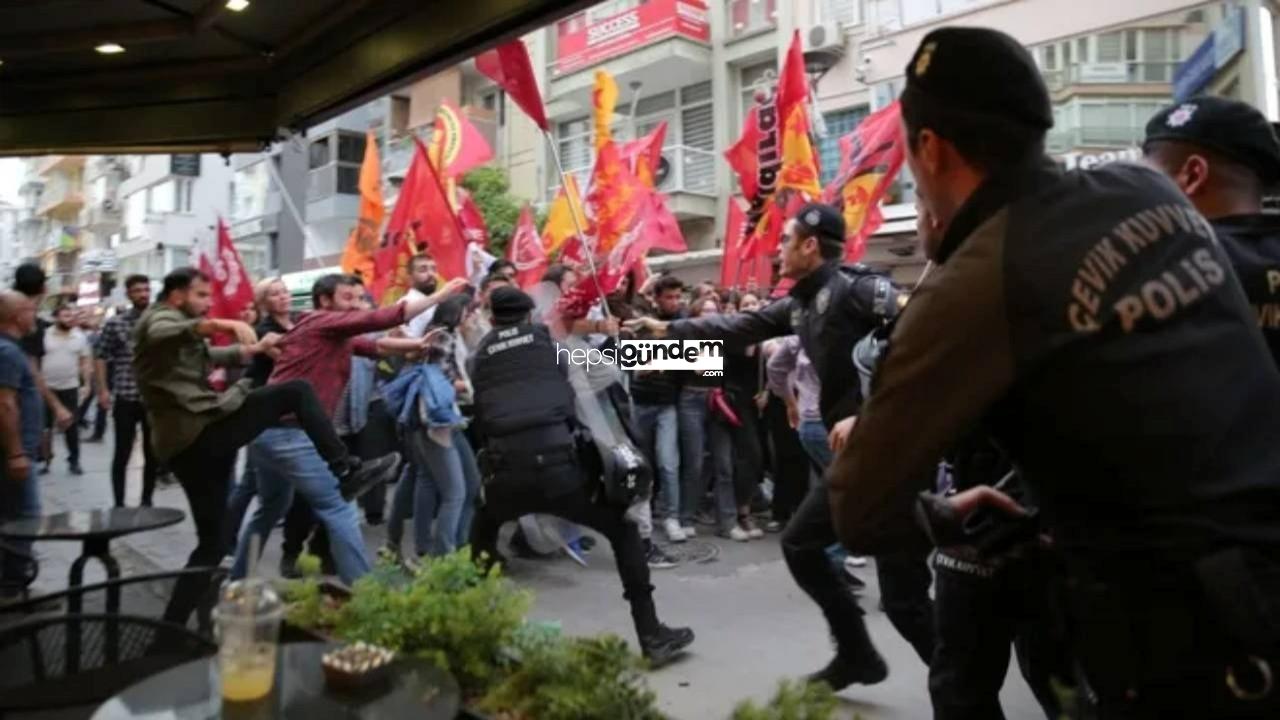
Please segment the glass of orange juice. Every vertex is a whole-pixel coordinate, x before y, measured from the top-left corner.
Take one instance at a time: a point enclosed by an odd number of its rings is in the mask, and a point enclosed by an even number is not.
[[[273,690],[280,623],[283,615],[283,604],[268,582],[257,577],[231,583],[225,588],[214,614],[219,648],[218,655],[218,668],[221,680],[221,694],[224,701],[233,702],[255,701],[267,697]]]

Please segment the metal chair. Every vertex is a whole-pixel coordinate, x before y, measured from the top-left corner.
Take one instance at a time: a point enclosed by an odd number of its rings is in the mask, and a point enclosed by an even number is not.
[[[6,670],[0,674],[0,712],[49,710],[101,703],[139,680],[187,662],[213,655],[217,648],[211,640],[180,626],[152,619],[118,615],[62,615],[39,617],[0,629],[0,666]]]
[[[144,593],[151,595],[157,604],[165,602],[171,593],[173,583],[185,576],[208,576],[210,590],[197,609],[194,619],[199,633],[207,637],[212,637],[211,612],[217,601],[219,587],[226,574],[222,568],[194,568],[133,576],[71,588],[0,606],[0,627],[22,622],[32,615],[54,612],[60,613],[63,606],[69,615],[100,612],[107,615],[115,615],[124,612],[130,616],[143,617],[154,615],[153,610],[137,607],[119,607],[126,591],[133,591],[129,594],[136,599]]]

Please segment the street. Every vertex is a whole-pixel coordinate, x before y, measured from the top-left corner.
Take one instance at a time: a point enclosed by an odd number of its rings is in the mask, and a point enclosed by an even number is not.
[[[692,626],[698,636],[689,656],[649,676],[663,711],[676,720],[703,720],[728,717],[737,701],[747,698],[767,699],[779,680],[819,669],[830,657],[830,644],[818,611],[789,578],[774,534],[747,544],[700,536],[695,542],[719,545],[719,558],[709,562],[653,572],[659,614],[667,624]],[[630,619],[608,549],[602,540],[589,556],[589,567],[583,568],[566,558],[541,561],[513,560],[510,577],[537,592],[534,620],[559,621],[567,633],[616,632],[634,645]],[[863,595],[870,631],[892,672],[885,682],[869,688],[851,688],[841,693],[842,717],[882,720],[918,720],[931,717],[925,668],[879,610],[874,567],[859,570],[868,587]],[[57,439],[52,473],[40,479],[44,513],[107,507],[111,504],[109,472],[112,435],[109,429],[105,444],[82,444],[84,476],[68,475],[63,440]],[[116,540],[111,548],[126,575],[181,568],[194,544],[194,528],[188,519],[173,527]],[[68,568],[80,550],[77,543],[47,542],[36,545],[42,566],[35,590],[45,592],[65,587]],[[1006,717],[1013,719],[1044,717],[1012,664],[1002,697]],[[187,510],[185,497],[178,486],[157,489],[155,504]],[[137,504],[140,491],[141,453],[135,452],[129,475],[128,503]],[[267,547],[262,566],[274,575],[280,559],[280,533],[275,532]],[[362,528],[371,553],[384,542],[384,526]],[[84,582],[100,581],[103,569],[91,562]]]

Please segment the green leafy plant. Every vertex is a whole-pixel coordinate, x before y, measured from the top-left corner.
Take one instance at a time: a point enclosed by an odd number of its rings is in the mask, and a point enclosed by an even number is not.
[[[589,638],[553,638],[544,634],[530,633],[518,637],[521,645],[514,652],[520,659],[511,672],[478,703],[479,709],[513,720],[661,720],[662,716],[656,708],[656,696],[646,685],[643,673],[644,663],[631,652],[623,640],[612,635]]]
[[[510,194],[510,186],[507,176],[501,169],[493,167],[480,167],[463,176],[461,184],[471,195],[485,220],[490,236],[489,250],[496,255],[505,257],[507,245],[515,230],[523,202]],[[538,227],[542,226],[544,218],[539,216],[534,219]]]
[[[744,701],[736,707],[732,716],[732,720],[830,720],[835,717],[838,702],[834,694],[827,685],[784,680],[779,683],[777,691],[767,704],[761,707],[750,701]]]

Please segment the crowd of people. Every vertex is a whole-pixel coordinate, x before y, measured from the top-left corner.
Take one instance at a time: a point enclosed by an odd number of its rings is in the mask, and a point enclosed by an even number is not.
[[[428,254],[410,260],[411,286],[400,300],[377,307],[360,277],[333,273],[315,281],[308,311],[297,314],[279,277],[259,282],[253,306],[238,320],[208,318],[210,280],[191,267],[170,272],[155,303],[146,276],[125,279],[129,304],[100,327],[59,305],[47,327],[37,327],[35,304],[45,291],[38,267],[24,266],[0,301],[0,438],[7,455],[0,518],[39,514],[34,460],[50,461],[45,425],[65,431],[70,471],[79,475],[78,426],[93,400],[114,419],[113,493],[117,506],[127,502],[126,470],[140,430],[145,459],[141,503],[150,505],[157,480],[170,470],[186,494],[198,536],[189,567],[209,567],[231,558],[231,577],[243,576],[283,519],[283,575],[291,576],[305,547],[347,584],[371,570],[359,523],[387,524],[386,557],[407,564],[469,545],[499,563],[498,526],[521,519],[513,551],[539,553],[536,515],[558,516],[556,551],[589,552],[593,528],[611,543],[643,653],[660,665],[694,642],[693,631],[658,622],[649,571],[676,566],[679,546],[705,533],[744,543],[778,532],[786,567],[828,621],[837,654],[813,679],[837,688],[881,682],[890,672],[868,633],[858,597],[863,554],[873,556],[884,612],[926,665],[938,718],[996,718],[1011,649],[1047,717],[1069,711],[1052,681],[1075,688],[1106,717],[1275,717],[1280,559],[1280,221],[1262,213],[1263,190],[1280,180],[1280,141],[1258,110],[1236,101],[1201,97],[1166,108],[1147,127],[1146,162],[1065,172],[1044,157],[1044,135],[1053,122],[1047,92],[1031,57],[1013,39],[991,30],[950,28],[930,33],[911,61],[902,103],[909,162],[918,186],[918,233],[932,267],[912,289],[867,266],[844,266],[846,227],[840,210],[815,202],[798,209],[783,228],[777,270],[789,288],[725,288],[634,270],[608,296],[581,309],[565,302],[591,269],[553,265],[527,293],[515,286],[516,266],[496,260],[482,277],[441,282]],[[601,348],[626,337],[725,340],[724,372],[591,370],[558,364],[555,342]],[[175,588],[165,619],[184,623],[206,587],[193,575]],[[23,572],[19,547],[4,549],[5,592]]]

